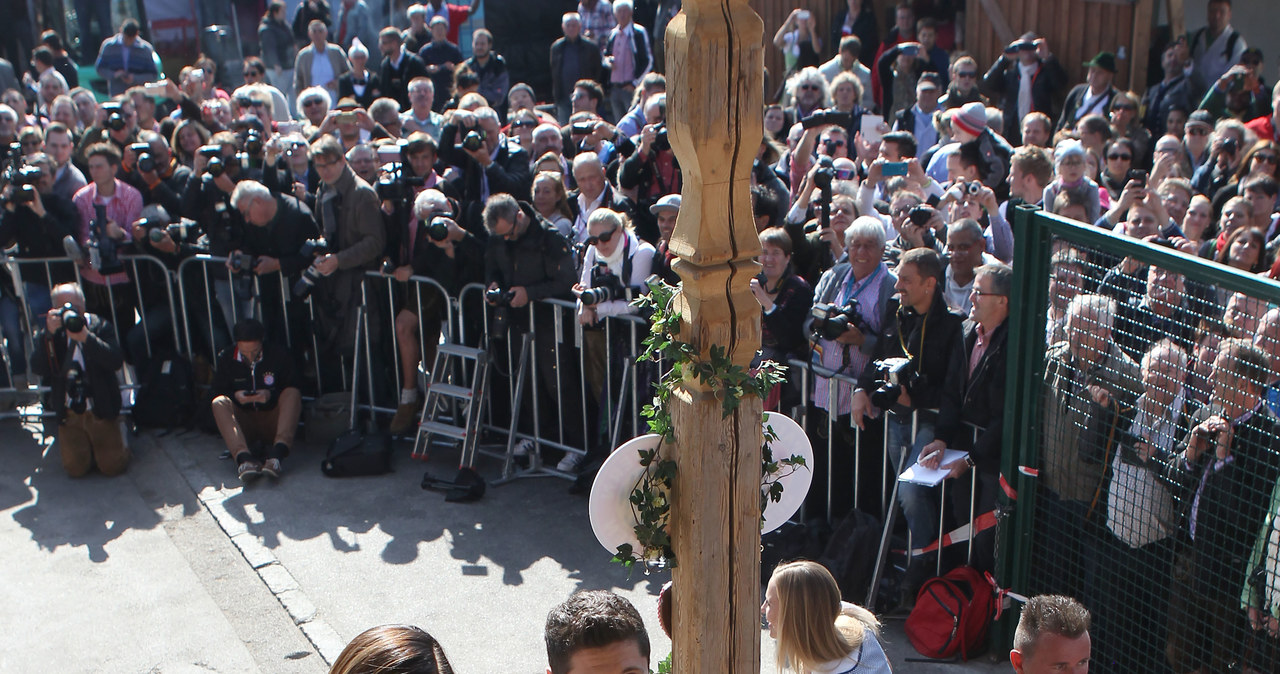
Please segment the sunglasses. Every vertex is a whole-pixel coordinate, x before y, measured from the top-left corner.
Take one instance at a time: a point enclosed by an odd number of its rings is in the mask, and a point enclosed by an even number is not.
[[[802,90],[820,90],[821,88],[820,86],[811,84],[802,84],[798,87]]]
[[[1274,165],[1278,164],[1278,158],[1274,155],[1270,155],[1258,154],[1254,156],[1254,160],[1268,163]]]
[[[317,105],[323,104],[323,101],[319,99],[311,99],[303,103],[304,107],[311,107]]]
[[[263,74],[259,72],[254,70],[248,70],[243,72],[243,77],[257,77]]]
[[[1137,107],[1132,105],[1126,104],[1120,104],[1118,105],[1113,105],[1111,109],[1114,113],[1114,111],[1135,111]]]
[[[835,148],[843,147],[847,144],[843,139],[824,140],[824,145],[831,147],[837,147]]]
[[[964,71],[962,72],[958,72],[957,75],[958,78],[976,78],[977,74],[976,71]]]
[[[595,245],[599,243],[608,243],[618,231],[618,227],[616,227],[598,236],[589,236],[585,241],[587,245]]]
[[[513,122],[512,125],[513,128],[529,128],[537,126],[537,122],[531,121],[526,120],[522,121]]]
[[[1130,161],[1132,158],[1132,156],[1128,154],[1108,154],[1106,159],[1113,160],[1119,160]]]

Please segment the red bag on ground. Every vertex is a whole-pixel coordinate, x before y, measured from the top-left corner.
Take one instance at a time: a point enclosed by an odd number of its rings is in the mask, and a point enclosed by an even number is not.
[[[996,596],[992,586],[983,575],[972,567],[960,566],[942,576],[925,581],[918,594],[915,605],[905,623],[905,632],[913,647],[921,654],[931,658],[946,659],[959,655],[965,662],[982,648],[995,615]]]

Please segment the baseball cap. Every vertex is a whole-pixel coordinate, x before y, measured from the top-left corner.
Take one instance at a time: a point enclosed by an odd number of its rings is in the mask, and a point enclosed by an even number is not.
[[[678,212],[681,206],[681,195],[677,194],[669,194],[662,197],[654,204],[649,208],[650,212],[655,215],[665,211],[674,211]]]

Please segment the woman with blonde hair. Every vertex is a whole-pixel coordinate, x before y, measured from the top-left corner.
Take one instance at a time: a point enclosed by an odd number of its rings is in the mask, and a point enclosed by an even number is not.
[[[802,560],[778,565],[770,579],[761,609],[769,627],[770,636],[775,638],[778,670],[806,674],[840,674],[893,672],[878,639],[880,623],[868,609],[841,601],[838,585],[828,570],[816,562]]]
[[[534,176],[532,184],[532,204],[535,210],[569,240],[573,239],[573,214],[568,202],[566,189],[558,172],[540,171]]]
[[[329,670],[329,674],[453,674],[452,669],[439,643],[430,634],[415,626],[405,625],[383,625],[369,629],[356,637],[347,645]]]

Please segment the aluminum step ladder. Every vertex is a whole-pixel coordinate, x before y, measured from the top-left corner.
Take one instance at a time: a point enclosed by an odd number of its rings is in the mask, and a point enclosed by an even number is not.
[[[489,355],[485,350],[447,343],[438,347],[418,426],[412,456],[421,460],[427,460],[433,438],[447,438],[455,444],[461,444],[460,467],[473,467],[481,427],[482,409],[486,399],[490,366]]]

